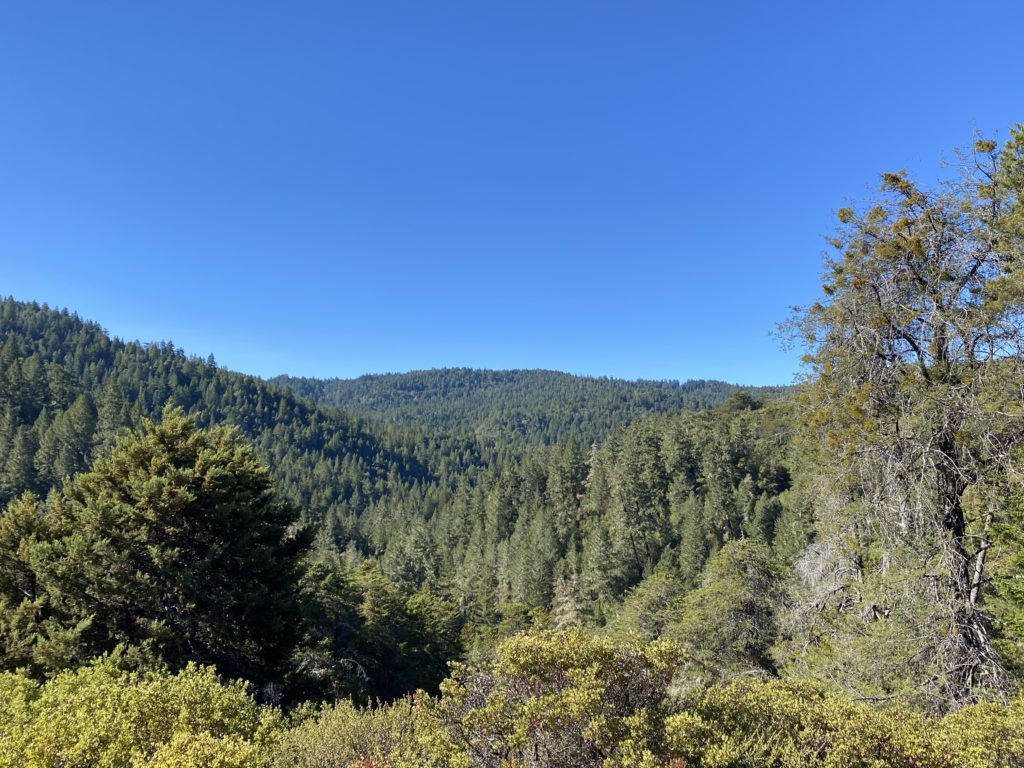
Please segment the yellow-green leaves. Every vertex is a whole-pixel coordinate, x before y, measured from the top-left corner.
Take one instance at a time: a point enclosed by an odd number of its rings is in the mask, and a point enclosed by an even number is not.
[[[823,685],[776,680],[772,681],[739,681],[705,690],[686,703],[684,710],[666,719],[667,754],[703,768],[992,768],[1015,768],[1024,765],[1024,707],[1020,698],[1008,706],[989,704],[972,706],[944,718],[923,715],[895,702],[868,703],[855,701]]]
[[[165,673],[131,674],[118,670],[111,660],[104,659],[74,672],[65,672],[39,687],[13,674],[3,674],[0,683],[0,768],[61,768],[65,766],[102,766],[106,768],[142,768],[146,766],[193,768],[258,768],[266,763],[269,745],[275,740],[282,725],[275,710],[259,707],[246,692],[244,683],[222,685],[212,670],[190,666],[174,676]]]
[[[669,684],[684,655],[678,645],[664,640],[641,646],[621,646],[575,629],[566,631],[516,635],[497,648],[495,661],[476,671],[456,665],[451,678],[442,685],[442,697],[435,712],[474,766],[500,768],[505,765],[536,766],[556,765],[565,768],[603,764],[609,766],[651,765],[661,737],[662,722],[667,710]]]
[[[271,768],[348,768],[352,766],[387,766],[391,768],[426,768],[443,765],[450,768],[460,762],[457,758],[450,763],[447,758],[456,756],[460,750],[449,739],[432,714],[430,702],[423,694],[389,703],[360,708],[345,700],[338,701],[315,716],[300,723],[283,735],[272,751]]]

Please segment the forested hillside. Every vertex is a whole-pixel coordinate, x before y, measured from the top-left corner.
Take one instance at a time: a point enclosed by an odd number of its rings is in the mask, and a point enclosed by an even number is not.
[[[409,767],[790,768],[803,767],[993,768],[1024,765],[1024,273],[1024,126],[1017,125],[1004,145],[981,139],[958,155],[959,174],[929,187],[892,172],[864,206],[840,208],[820,300],[793,313],[788,329],[806,348],[807,379],[795,392],[750,393],[711,385],[631,384],[542,373],[445,371],[346,382],[259,381],[191,357],[171,346],[121,343],[73,315],[7,299],[0,308],[0,671],[0,765]],[[364,417],[304,397],[335,402],[365,400]]]
[[[218,368],[214,361],[190,357],[169,343],[151,344],[128,343],[108,337],[99,326],[67,312],[7,299],[0,304],[0,447],[4,460],[0,468],[0,498],[5,502],[27,489],[42,494],[110,449],[119,430],[139,426],[144,418],[155,418],[168,403],[195,415],[201,425],[224,424],[237,426],[270,467],[279,491],[299,505],[306,518],[318,524],[332,519],[349,526],[368,503],[399,487],[418,487],[426,498],[441,495],[469,470],[495,462],[493,446],[486,455],[477,441],[410,427],[402,430],[369,427],[363,419],[290,396],[258,379]]]
[[[480,437],[529,449],[574,440],[585,446],[604,439],[616,427],[646,416],[715,408],[741,389],[762,397],[781,396],[785,387],[742,387],[717,381],[690,380],[685,382],[637,381],[585,377],[544,370],[487,371],[461,368],[363,376],[352,380],[333,379],[325,380],[280,376],[269,381],[299,396],[383,422],[476,433]]]
[[[538,450],[551,437],[539,423],[521,424],[522,445],[417,427],[371,424],[337,409],[318,407],[259,380],[225,370],[166,344],[143,345],[110,339],[99,326],[66,312],[7,299],[1,306],[0,403],[2,410],[0,488],[5,504],[28,490],[41,497],[110,452],[117,434],[159,417],[165,406],[176,406],[193,415],[198,426],[234,425],[267,464],[279,494],[294,503],[324,552],[348,553],[349,559],[374,558],[388,582],[411,594],[425,587],[456,603],[472,631],[509,621],[517,628],[532,611],[553,609],[569,618],[589,615],[589,624],[603,625],[624,593],[657,568],[692,584],[709,554],[753,525],[772,531],[782,510],[776,498],[789,487],[789,475],[771,446],[785,441],[785,417],[763,418],[750,396],[738,393],[717,413],[683,413],[601,431],[601,444],[584,444],[572,438]],[[651,392],[691,392],[666,410],[699,403],[691,393],[702,390],[719,399],[727,388],[699,383],[687,386],[603,382],[551,374],[548,378],[563,385],[574,382],[584,395],[557,397],[558,389],[537,387],[528,374],[521,390],[549,413],[568,412],[592,391],[652,412]],[[482,424],[467,413],[459,424],[480,431],[500,401],[493,389],[475,395]],[[438,373],[442,380],[517,378],[516,374]],[[570,420],[553,428],[572,433],[579,424]],[[523,454],[525,442],[536,448]]]
[[[160,420],[177,407],[198,427],[233,426],[267,466],[278,494],[295,505],[297,519],[316,543],[308,588],[319,595],[307,607],[318,615],[308,638],[328,656],[354,651],[334,645],[351,642],[363,629],[341,636],[327,629],[342,608],[319,590],[346,587],[385,606],[386,632],[365,617],[368,649],[357,681],[339,666],[330,686],[349,686],[364,694],[393,695],[438,678],[448,657],[416,662],[408,637],[392,640],[404,649],[409,679],[394,671],[403,664],[386,660],[387,633],[411,621],[405,633],[429,635],[421,596],[437,598],[448,639],[423,640],[482,654],[503,636],[528,626],[607,625],[627,591],[655,572],[678,577],[681,591],[694,583],[705,561],[728,539],[789,524],[798,540],[806,525],[780,505],[790,477],[772,446],[786,442],[784,405],[759,412],[760,403],[739,392],[717,413],[681,413],[607,430],[599,444],[582,444],[574,438],[544,447],[549,437],[537,424],[524,432],[520,444],[409,425],[370,423],[335,408],[320,407],[252,377],[230,372],[166,344],[143,345],[110,339],[99,326],[66,312],[7,299],[1,306],[0,403],[2,410],[0,489],[5,504],[30,491],[39,499],[59,490],[64,481],[109,456],[118,434],[141,429],[150,420]],[[498,407],[493,392],[479,399],[481,412]],[[630,390],[625,382],[607,384],[625,400]],[[556,398],[544,405],[551,412],[570,410]],[[632,402],[652,403],[633,392]]]

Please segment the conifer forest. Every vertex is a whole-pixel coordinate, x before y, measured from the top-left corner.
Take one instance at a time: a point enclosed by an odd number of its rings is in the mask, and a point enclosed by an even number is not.
[[[824,258],[821,293],[779,320],[778,339],[806,351],[798,383],[755,388],[715,381],[627,381],[546,371],[452,368],[327,380],[282,376],[267,380],[231,371],[168,343],[125,342],[69,309],[7,297],[0,309],[0,767],[373,768],[995,768],[1024,765],[1024,124],[1000,142],[977,138],[932,182],[884,172],[869,200],[839,208]]]

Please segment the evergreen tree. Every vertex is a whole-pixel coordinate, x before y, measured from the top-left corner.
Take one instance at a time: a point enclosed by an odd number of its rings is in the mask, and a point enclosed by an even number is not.
[[[666,621],[664,636],[677,640],[687,649],[698,668],[693,673],[720,679],[743,673],[774,673],[776,667],[770,653],[778,635],[778,614],[782,599],[781,587],[783,574],[768,547],[763,542],[748,540],[728,542],[717,555],[708,562],[701,586],[680,599],[672,608],[672,618]]]
[[[221,673],[263,685],[279,679],[301,630],[296,599],[300,557],[307,544],[307,534],[295,530],[297,510],[277,497],[265,469],[230,429],[199,430],[193,419],[168,408],[160,424],[146,423],[144,433],[120,440],[109,458],[98,460],[91,471],[72,480],[50,510],[52,537],[35,545],[31,563],[50,600],[48,610],[70,627],[85,619],[91,623],[83,639],[90,655],[124,644],[146,649],[177,669],[192,661],[216,665]]]
[[[1007,515],[1009,479],[1020,470],[1019,451],[1024,441],[1020,382],[1024,376],[1024,233],[1018,225],[1024,190],[1024,126],[1017,126],[1002,151],[993,142],[980,141],[960,157],[961,176],[928,189],[910,181],[904,172],[884,174],[879,197],[861,209],[839,209],[840,228],[832,243],[838,254],[826,260],[824,298],[796,316],[795,325],[809,346],[811,373],[804,392],[803,439],[819,447],[821,540],[802,563],[809,611],[831,611],[831,633],[815,629],[816,639],[804,647],[813,652],[868,638],[867,653],[892,661],[893,678],[864,684],[883,691],[915,690],[935,708],[958,708],[980,697],[1004,691],[1009,683],[991,640],[991,619],[983,605],[991,586],[986,560],[992,544],[992,525]],[[870,665],[853,657],[845,667],[829,672],[856,690]],[[905,641],[924,632],[933,636],[924,653]]]

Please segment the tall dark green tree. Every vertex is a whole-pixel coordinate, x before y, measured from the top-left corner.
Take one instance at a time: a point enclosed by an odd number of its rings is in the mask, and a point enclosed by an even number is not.
[[[179,410],[165,409],[161,423],[146,423],[143,433],[120,439],[109,458],[97,461],[90,472],[74,477],[48,512],[49,540],[34,543],[30,561],[49,601],[48,612],[71,626],[88,619],[90,625],[82,638],[89,656],[124,644],[147,649],[175,668],[192,661],[216,665],[221,673],[263,684],[279,679],[301,631],[297,592],[301,557],[308,545],[308,534],[295,528],[299,512],[276,495],[267,471],[232,429],[202,430]]]

